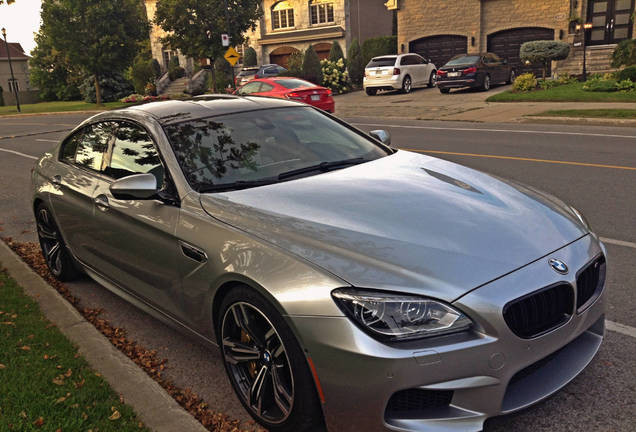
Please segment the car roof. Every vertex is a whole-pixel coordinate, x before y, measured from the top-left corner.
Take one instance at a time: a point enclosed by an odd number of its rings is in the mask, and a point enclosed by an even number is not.
[[[139,114],[150,115],[162,125],[166,125],[200,118],[273,108],[305,106],[303,104],[283,99],[279,99],[249,96],[240,96],[216,94],[198,96],[190,100],[182,101],[173,100],[153,102],[106,112],[100,117],[105,118],[128,113],[132,115]]]

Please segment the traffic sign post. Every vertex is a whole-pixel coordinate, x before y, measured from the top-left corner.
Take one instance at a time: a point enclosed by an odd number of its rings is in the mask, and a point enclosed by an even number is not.
[[[234,72],[234,67],[235,65],[238,61],[240,57],[239,53],[233,48],[235,47],[229,47],[224,56],[227,62],[231,65],[232,71],[232,85],[235,89],[236,87]]]
[[[229,47],[229,45],[230,39],[228,34],[223,34],[221,35],[222,45],[224,47]]]

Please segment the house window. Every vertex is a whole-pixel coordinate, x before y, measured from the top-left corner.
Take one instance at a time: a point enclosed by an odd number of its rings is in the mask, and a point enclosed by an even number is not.
[[[274,30],[279,29],[292,28],[295,26],[294,19],[294,12],[292,8],[287,1],[283,1],[275,4],[272,8],[272,27]]]
[[[311,24],[313,25],[317,24],[332,23],[334,22],[334,12],[333,3],[318,3],[314,4],[310,4],[310,12]]]

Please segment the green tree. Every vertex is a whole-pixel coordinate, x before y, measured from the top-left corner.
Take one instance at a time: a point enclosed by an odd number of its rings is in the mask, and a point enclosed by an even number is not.
[[[49,37],[53,47],[65,55],[70,63],[80,68],[94,79],[97,104],[101,104],[100,78],[105,75],[123,72],[132,62],[138,50],[138,42],[148,37],[149,28],[143,4],[138,0],[44,0],[42,4],[41,21],[41,33]]]
[[[334,41],[331,48],[329,55],[329,60],[333,62],[337,62],[341,57],[344,61],[344,54],[340,45],[337,41]]]
[[[154,22],[167,32],[164,42],[174,49],[179,49],[184,55],[197,59],[208,58],[212,66],[217,58],[222,56],[226,49],[221,43],[221,34],[226,33],[230,35],[232,45],[239,45],[244,42],[244,33],[250,29],[255,29],[257,20],[262,16],[261,0],[158,0]],[[213,85],[216,92],[216,76],[213,76]],[[228,14],[231,31],[227,29],[227,18]],[[227,1],[229,10],[226,16],[225,2]],[[214,68],[212,68],[213,75],[215,75]]]
[[[520,50],[520,57],[521,61],[536,64],[541,64],[543,67],[543,79],[545,80],[548,68],[551,61],[556,60],[563,60],[568,57],[570,50],[570,45],[567,43],[559,41],[545,40],[539,40],[522,43]]]
[[[80,96],[79,86],[82,84],[84,77],[82,71],[70,64],[67,57],[53,47],[49,38],[40,32],[35,36],[36,46],[31,53],[31,58],[29,64],[30,81],[39,89],[39,98],[46,101],[63,100],[77,100]]]
[[[302,67],[303,78],[318,85],[322,82],[322,70],[319,58],[315,50],[311,44],[305,52]]]
[[[246,48],[244,53],[243,64],[245,67],[256,66],[257,64],[257,54],[255,50],[251,47],[247,47],[249,48]]]
[[[397,36],[380,36],[378,37],[370,38],[364,41],[361,48],[363,62],[365,66],[373,57],[385,55],[395,55],[397,52]]]
[[[364,73],[364,69],[366,65],[363,59],[361,49],[357,39],[354,39],[351,44],[348,51],[347,62],[347,66],[350,80],[357,85],[361,85],[363,79]]]

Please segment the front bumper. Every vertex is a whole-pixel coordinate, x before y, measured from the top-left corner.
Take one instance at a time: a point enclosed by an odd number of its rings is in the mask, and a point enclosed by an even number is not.
[[[487,418],[516,411],[544,399],[564,386],[583,370],[598,351],[604,336],[604,290],[585,311],[573,314],[565,324],[534,339],[521,339],[510,330],[503,318],[502,308],[510,301],[557,282],[566,282],[575,287],[576,273],[601,252],[605,252],[595,236],[588,235],[552,254],[459,298],[453,304],[475,321],[475,328],[469,332],[391,345],[383,344],[370,337],[345,317],[289,317],[314,363],[325,397],[323,409],[329,431],[428,431],[481,430]],[[452,400],[446,406],[398,417],[387,411],[387,403],[396,392],[414,388],[452,393]],[[554,254],[569,264],[572,271],[566,275],[556,274],[546,262]]]

